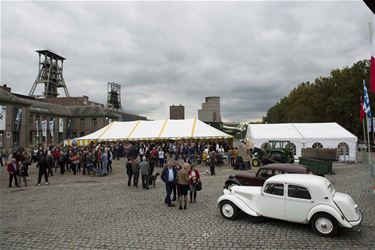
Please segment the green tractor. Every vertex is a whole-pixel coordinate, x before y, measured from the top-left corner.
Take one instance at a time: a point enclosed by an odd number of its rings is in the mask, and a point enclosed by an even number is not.
[[[264,165],[275,163],[294,163],[294,154],[295,146],[289,141],[273,140],[263,144],[261,148],[254,147],[251,152],[252,162],[252,166],[257,167]]]

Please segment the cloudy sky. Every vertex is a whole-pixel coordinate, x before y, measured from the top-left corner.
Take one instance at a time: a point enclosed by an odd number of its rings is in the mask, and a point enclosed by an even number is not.
[[[1,83],[10,85],[14,92],[28,94],[38,72],[38,57],[35,50],[48,48],[67,58],[64,64],[64,77],[71,96],[88,95],[91,100],[106,103],[106,82],[116,82],[122,84],[122,105],[124,109],[144,115],[151,119],[164,119],[169,117],[169,106],[181,104],[185,106],[187,118],[196,117],[205,96],[219,95],[221,99],[222,119],[226,121],[255,120],[260,119],[270,107],[299,83],[328,75],[332,69],[350,66],[355,62],[370,57],[368,24],[372,17],[371,12],[361,0],[338,2],[292,2],[184,2],[1,2]]]

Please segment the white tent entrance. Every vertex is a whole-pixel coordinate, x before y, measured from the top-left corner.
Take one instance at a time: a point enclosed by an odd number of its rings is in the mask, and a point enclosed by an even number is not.
[[[212,127],[197,119],[173,120],[166,119],[168,120],[142,121],[120,122],[115,121],[93,133],[85,136],[73,139],[68,139],[64,141],[64,145],[70,145],[75,142],[78,145],[88,145],[91,141],[95,142],[108,141],[139,141],[162,140],[186,140],[193,139],[191,140],[213,139],[217,140],[232,139],[233,137],[213,127]]]

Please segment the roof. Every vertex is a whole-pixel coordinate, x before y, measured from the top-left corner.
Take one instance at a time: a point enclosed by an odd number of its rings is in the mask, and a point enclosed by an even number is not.
[[[67,107],[70,111],[72,116],[81,117],[102,117],[117,118],[117,116],[109,110],[101,106],[97,105],[90,105],[86,106],[71,106]]]
[[[326,178],[319,176],[315,175],[299,174],[282,174],[280,175],[276,175],[266,180],[266,182],[281,182],[297,184],[311,186],[311,185],[315,186],[326,187],[331,183]]]
[[[11,93],[7,91],[0,87],[0,102],[5,103],[17,104],[22,105],[31,105],[32,101],[22,99]]]
[[[247,136],[253,139],[281,140],[301,140],[314,138],[315,139],[321,139],[346,138],[356,140],[357,137],[341,126],[334,122],[332,123],[293,123],[271,124],[249,124],[248,127]]]
[[[356,136],[351,133],[347,130],[338,124],[336,123],[295,123],[297,124],[293,124],[300,134],[302,134],[304,138],[316,138],[317,136],[321,138],[356,138]]]
[[[40,54],[47,55],[49,57],[51,57],[55,59],[62,60],[63,60],[67,59],[59,55],[54,52],[50,51],[52,50],[44,49],[46,50],[37,50],[36,52]]]
[[[60,105],[56,104],[48,103],[40,101],[34,101],[31,106],[30,109],[31,112],[37,113],[50,114],[62,116],[69,116],[72,114],[71,113],[67,106]]]
[[[109,140],[145,140],[168,139],[218,139],[231,138],[233,137],[219,130],[208,125],[197,119],[175,120],[168,120],[163,120],[147,121],[143,120],[124,122],[120,122],[116,121],[111,123],[105,127],[93,133],[76,139],[77,140],[100,140],[104,141]]]

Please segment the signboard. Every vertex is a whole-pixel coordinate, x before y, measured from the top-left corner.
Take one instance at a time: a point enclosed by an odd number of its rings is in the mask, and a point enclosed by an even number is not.
[[[22,115],[22,107],[16,106],[14,106],[13,113],[13,118],[14,116],[13,122],[14,120],[13,125],[14,125],[13,128],[14,131],[19,131],[21,129]]]
[[[48,136],[47,135],[47,120],[43,120],[42,122],[41,120],[42,135],[44,137]]]
[[[55,136],[53,135],[54,133],[54,120],[50,120],[49,122],[49,126],[51,137]]]
[[[63,133],[64,125],[64,118],[59,118],[59,132],[58,130],[59,133]]]
[[[0,131],[2,131],[6,129],[6,106],[0,106]]]

